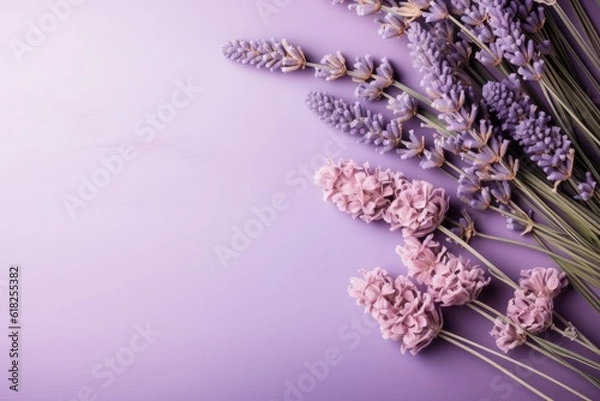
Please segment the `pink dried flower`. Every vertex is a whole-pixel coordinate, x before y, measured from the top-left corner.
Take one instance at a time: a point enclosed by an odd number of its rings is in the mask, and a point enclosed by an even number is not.
[[[358,166],[354,161],[340,160],[337,164],[328,159],[328,163],[316,172],[314,183],[323,188],[324,194],[323,199],[327,202],[335,204],[340,210],[349,214],[354,218],[358,217],[368,223],[375,220],[381,220],[392,201],[395,188],[398,182],[404,181],[401,174],[377,168],[372,169],[367,162],[362,166]]]
[[[439,243],[433,240],[433,235],[429,234],[422,242],[417,238],[413,236],[404,238],[404,246],[396,246],[396,252],[400,257],[403,264],[408,268],[408,276],[412,277],[420,284],[429,284],[431,280],[431,275],[435,266],[441,259],[437,256],[444,253],[440,251],[441,247]]]
[[[403,238],[413,236],[420,238],[425,236],[431,233],[441,224],[444,219],[449,207],[449,201],[442,188],[436,188],[429,182],[418,180],[404,181],[402,186],[396,188],[396,197],[385,214],[383,219],[390,224],[392,230],[402,229]]]
[[[433,297],[434,301],[442,306],[458,306],[474,300],[485,286],[489,284],[490,278],[485,278],[485,272],[478,266],[471,266],[469,261],[464,259],[449,252],[437,242],[433,240],[433,235],[429,234],[422,242],[415,237],[404,238],[404,245],[396,247],[396,252],[401,258],[403,263],[408,269],[408,276],[412,277],[420,284],[428,285],[427,293]]]
[[[392,317],[396,315],[396,311],[393,305],[395,298],[396,290],[394,286],[394,279],[388,275],[386,270],[379,268],[373,270],[367,271],[363,269],[359,270],[363,278],[352,277],[348,289],[349,295],[357,300],[357,305],[365,306],[365,313],[370,313],[374,318],[378,320],[384,316]]]
[[[384,338],[390,338],[396,341],[401,341],[401,351],[403,354],[408,350],[413,356],[427,346],[437,335],[442,325],[442,318],[430,295],[420,292],[410,280],[403,276],[398,276],[395,281],[396,295],[395,305],[398,310],[397,318],[380,322],[382,333]]]
[[[420,238],[432,232],[442,223],[449,206],[449,201],[443,189],[434,187],[429,182],[417,180],[407,181],[402,174],[378,168],[371,168],[367,162],[361,167],[351,160],[340,160],[337,164],[329,159],[326,164],[317,172],[314,179],[315,184],[323,188],[325,201],[336,205],[338,209],[349,214],[354,218],[359,217],[368,223],[374,220],[384,220],[389,224],[392,231],[401,229],[404,237],[414,236]]]
[[[437,335],[442,325],[442,319],[430,295],[421,293],[409,279],[403,276],[398,276],[392,283],[391,278],[384,269],[377,268],[372,271],[361,270],[364,279],[356,278],[351,278],[351,285],[348,290],[350,296],[357,299],[357,304],[365,306],[365,311],[370,313],[379,323],[383,338],[401,342],[401,353],[408,351],[414,355],[429,344]]]
[[[535,268],[521,271],[521,275],[522,277],[519,282],[521,288],[526,291],[531,292],[537,296],[540,297],[544,296],[552,299],[558,295],[562,290],[568,286],[568,281],[564,272],[561,272],[554,268],[545,268],[537,267]]]
[[[519,325],[523,329],[533,334],[538,334],[548,329],[552,324],[552,318],[553,304],[551,298],[544,296],[539,297],[532,293],[526,293],[521,290],[516,290],[514,298],[509,301],[507,309],[507,317]]]
[[[428,293],[432,295],[434,301],[439,303],[443,306],[456,306],[463,305],[474,300],[480,293],[483,288],[490,283],[490,278],[485,276],[485,272],[477,266],[471,266],[469,261],[447,252],[442,261],[436,264],[434,268],[430,283],[428,285]]]
[[[499,318],[494,321],[494,326],[490,333],[496,340],[496,345],[505,353],[514,348],[526,342],[527,336],[524,330],[514,324],[509,323]]]

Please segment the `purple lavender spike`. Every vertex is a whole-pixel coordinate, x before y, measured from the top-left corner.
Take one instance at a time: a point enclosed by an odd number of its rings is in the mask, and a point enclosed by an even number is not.
[[[355,136],[360,137],[359,142],[376,145],[381,152],[384,153],[394,150],[401,144],[402,128],[400,121],[394,121],[387,123],[383,115],[366,110],[357,102],[353,105],[340,99],[326,93],[318,92],[311,92],[306,99],[306,104],[321,120],[334,127]]]

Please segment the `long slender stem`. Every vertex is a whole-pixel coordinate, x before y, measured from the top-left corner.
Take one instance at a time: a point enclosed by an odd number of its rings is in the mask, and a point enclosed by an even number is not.
[[[553,7],[571,34],[575,39],[576,42],[584,52],[588,58],[593,64],[596,69],[600,71],[600,59],[597,52],[589,48],[586,42],[578,31],[573,24],[570,19],[557,1],[553,6]]]
[[[441,338],[486,362],[496,369],[510,377],[517,382],[532,392],[540,397],[544,400],[553,401],[553,399],[514,374],[499,364],[495,362],[491,359],[460,342],[447,335],[448,332],[441,330],[438,336]]]
[[[451,332],[445,330],[441,330],[441,334],[454,339],[472,347],[482,350],[501,359],[508,361],[533,373],[553,383],[570,392],[583,400],[593,401],[591,399],[567,385],[540,371],[526,364],[498,352],[482,345]]]

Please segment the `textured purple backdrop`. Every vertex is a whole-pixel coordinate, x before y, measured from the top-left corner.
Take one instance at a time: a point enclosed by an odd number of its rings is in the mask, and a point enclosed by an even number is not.
[[[440,340],[417,356],[401,355],[397,344],[384,340],[346,293],[348,278],[359,269],[381,266],[396,274],[404,270],[393,250],[400,238],[382,225],[364,225],[325,205],[307,177],[325,156],[353,158],[404,171],[408,176],[427,178],[453,192],[451,183],[436,171],[426,172],[394,155],[383,156],[325,127],[302,105],[308,90],[327,90],[350,99],[352,85],[314,80],[309,73],[276,76],[225,61],[219,47],[228,39],[281,36],[302,44],[313,58],[339,49],[349,56],[368,54],[391,57],[405,83],[419,85],[403,42],[379,40],[374,24],[324,0],[239,0],[233,5],[215,1],[4,0],[0,6],[0,70],[2,81],[0,132],[0,228],[0,292],[1,372],[8,370],[6,274],[9,263],[22,264],[22,364],[20,393],[9,391],[5,373],[1,376],[0,399],[36,401],[153,401],[164,400],[251,401],[400,400],[529,400],[535,397],[490,367]],[[549,260],[524,251],[479,241],[475,244],[514,277],[521,268],[549,264]],[[490,324],[465,308],[445,312],[445,326],[492,346]],[[598,316],[571,291],[557,300],[557,304],[596,341],[600,340]],[[595,390],[570,372],[523,350],[514,354],[593,397]],[[485,292],[483,298],[502,308],[511,295],[497,284]],[[519,370],[518,374],[565,401],[569,395]],[[234,241],[239,249],[224,261],[216,255]],[[504,233],[502,220],[489,219],[484,226]],[[240,239],[237,230],[250,230],[254,238]],[[262,214],[265,223],[256,224],[255,214]],[[267,204],[277,213],[264,214]]]

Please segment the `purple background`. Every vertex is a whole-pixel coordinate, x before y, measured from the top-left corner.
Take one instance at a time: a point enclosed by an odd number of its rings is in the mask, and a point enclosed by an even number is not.
[[[22,264],[22,325],[21,392],[8,391],[5,374],[1,375],[0,399],[9,400],[83,400],[86,386],[93,390],[96,400],[233,400],[284,401],[288,382],[304,381],[311,391],[289,400],[527,400],[535,397],[485,364],[439,340],[416,357],[401,355],[398,344],[382,340],[376,328],[353,329],[349,324],[364,315],[346,293],[347,279],[360,268],[384,267],[397,275],[405,271],[394,251],[400,237],[382,225],[367,226],[323,204],[320,192],[301,176],[302,165],[318,164],[324,150],[333,149],[345,157],[403,170],[408,176],[427,178],[453,192],[452,186],[439,171],[424,172],[413,162],[402,162],[393,154],[383,156],[328,129],[304,107],[303,100],[309,90],[327,90],[350,99],[353,85],[314,80],[309,72],[290,76],[273,75],[232,64],[221,57],[220,46],[230,38],[285,37],[304,46],[313,60],[338,49],[350,57],[366,53],[392,58],[404,83],[419,85],[403,43],[378,39],[375,25],[323,0],[275,2],[276,12],[262,19],[255,0],[239,0],[233,5],[215,1],[87,1],[72,7],[69,15],[19,62],[10,45],[25,40],[29,21],[37,21],[50,11],[45,1],[4,0],[0,8],[0,74],[2,81],[0,132],[0,223],[0,262],[3,281],[10,263]],[[287,208],[225,268],[216,255],[218,245],[229,246],[235,227],[242,227],[255,216],[251,208],[267,205],[278,192],[285,196]],[[76,195],[83,176],[89,178],[125,144],[132,144],[136,153],[98,194],[70,216],[64,205],[65,194]],[[134,134],[134,123],[170,100],[180,79],[202,88],[150,142]],[[160,333],[109,385],[91,371],[113,356],[125,357],[137,326],[147,324]],[[550,264],[546,258],[509,247],[477,241],[476,246],[515,278],[521,268]],[[445,326],[493,347],[489,323],[465,308],[445,311]],[[571,291],[557,300],[558,306],[598,342],[598,315]],[[592,396],[595,390],[574,375],[524,351],[513,353]],[[337,362],[322,379],[311,384],[305,363],[324,359],[330,347],[338,350]],[[483,298],[502,309],[511,294],[499,285],[492,285]],[[568,394],[540,380],[528,378],[558,399],[570,399]],[[501,219],[488,218],[483,227],[506,235]],[[6,372],[8,343],[4,333],[0,344],[2,371]],[[0,306],[0,334],[7,326],[6,306]]]

